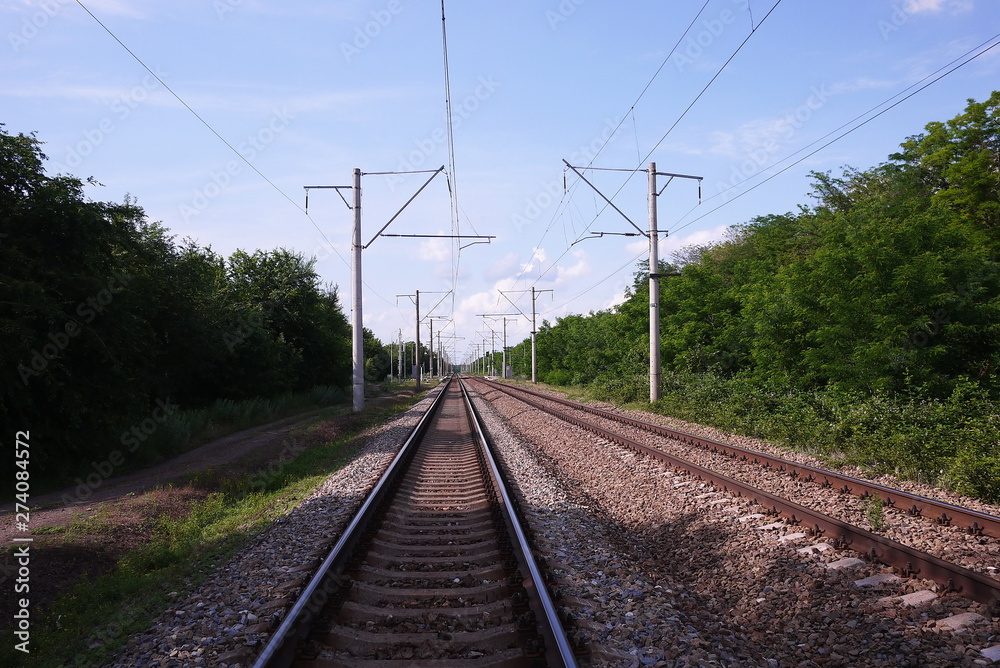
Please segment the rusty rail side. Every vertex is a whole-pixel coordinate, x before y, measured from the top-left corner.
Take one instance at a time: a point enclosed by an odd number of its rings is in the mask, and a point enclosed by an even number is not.
[[[956,505],[924,497],[830,471],[797,463],[723,442],[654,424],[609,411],[523,388],[487,381],[492,387],[512,395],[511,389],[593,414],[686,443],[706,448],[712,451],[787,473],[791,477],[817,483],[824,487],[834,487],[844,493],[849,493],[864,499],[877,496],[888,506],[903,510],[911,515],[924,517],[939,524],[960,526],[972,535],[984,535],[1000,539],[1000,518]]]
[[[514,397],[518,400],[634,451],[648,455],[709,482],[726,492],[753,499],[773,512],[786,518],[790,523],[808,525],[810,534],[824,536],[827,540],[852,549],[895,568],[905,575],[922,577],[933,581],[976,601],[989,604],[1000,601],[1000,581],[988,577],[823,514],[651,447],[577,417],[566,414],[524,397]]]

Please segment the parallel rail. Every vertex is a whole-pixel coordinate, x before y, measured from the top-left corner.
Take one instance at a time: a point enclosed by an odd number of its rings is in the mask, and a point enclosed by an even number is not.
[[[923,517],[942,525],[952,525],[964,528],[968,534],[1000,538],[1000,518],[970,509],[923,497],[837,473],[805,465],[719,441],[643,421],[613,412],[526,389],[484,380],[492,387],[512,395],[514,391],[534,396],[653,433],[745,461],[750,461],[766,468],[771,468],[807,482],[814,482],[826,488],[835,488],[844,493],[849,493],[864,499],[878,497],[885,505],[903,510],[913,516]]]
[[[517,518],[513,503],[464,389],[450,381],[421,420],[254,664],[255,668],[298,666],[383,665],[430,666],[477,664],[495,666],[576,666],[573,654]]]
[[[812,536],[820,535],[833,544],[849,548],[893,567],[905,575],[922,577],[936,582],[973,600],[989,604],[1000,601],[1000,581],[946,561],[761,490],[741,481],[728,477],[644,444],[570,414],[563,413],[523,394],[537,394],[518,388],[522,396],[510,391],[507,386],[487,381],[482,381],[520,401],[634,451],[650,456],[678,469],[686,471],[700,479],[708,481],[723,491],[755,500],[773,513],[783,516],[790,524],[804,524]],[[555,403],[566,403],[576,408],[582,405],[557,399]],[[538,395],[547,400],[553,400],[548,395]]]

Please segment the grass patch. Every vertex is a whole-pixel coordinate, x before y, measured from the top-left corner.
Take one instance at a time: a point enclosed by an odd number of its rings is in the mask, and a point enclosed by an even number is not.
[[[865,516],[869,523],[872,531],[879,532],[884,528],[886,519],[884,511],[884,501],[877,495],[868,497],[864,500],[863,504]]]
[[[123,427],[115,434],[123,434],[124,440],[119,443],[116,436],[108,450],[116,448],[121,452],[128,451],[121,465],[114,469],[115,476],[144,468],[235,432],[312,410],[344,404],[347,395],[345,389],[329,386],[318,386],[307,392],[286,393],[269,398],[256,398],[237,401],[226,399],[217,400],[209,407],[197,409],[175,408],[159,413],[163,420],[144,419]],[[61,469],[40,471],[37,477],[33,478],[33,493],[39,494],[70,487],[78,482],[73,476],[79,474],[79,466],[68,467],[64,465]]]
[[[338,419],[335,438],[327,421],[316,420],[288,435],[299,447],[287,450],[285,460],[230,474],[214,472],[191,478],[185,487],[196,491],[179,506],[157,496],[155,491],[128,501],[145,510],[150,520],[138,545],[116,556],[113,567],[100,575],[78,577],[49,604],[32,604],[31,655],[14,651],[11,641],[0,646],[0,665],[33,667],[101,665],[111,660],[132,634],[142,631],[177,598],[197,588],[217,567],[302,500],[330,474],[349,462],[363,444],[358,434],[414,404],[420,397],[411,396],[378,406],[372,402],[364,413]],[[65,529],[46,538],[53,543],[32,550],[77,550],[80,555],[89,551],[88,541],[122,529],[112,505],[98,507],[92,515],[75,520]],[[45,573],[35,570],[32,578],[43,578]]]

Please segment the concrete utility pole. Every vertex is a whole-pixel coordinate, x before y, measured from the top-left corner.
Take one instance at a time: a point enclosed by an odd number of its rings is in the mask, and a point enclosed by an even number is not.
[[[656,199],[663,190],[657,191],[656,175],[670,176],[664,188],[675,178],[693,179],[699,182],[699,204],[701,200],[701,185],[702,177],[680,174],[657,172],[655,162],[650,162],[647,169],[648,179],[648,205],[649,227],[648,233],[644,232],[607,197],[583,176],[579,169],[591,169],[605,171],[635,172],[640,170],[593,168],[578,168],[571,165],[565,159],[563,162],[625,219],[641,234],[649,238],[649,287],[650,309],[649,335],[650,341],[649,391],[650,403],[659,400],[661,382],[659,306],[659,278],[674,274],[659,274],[657,212],[657,204]],[[602,237],[607,234],[616,234],[605,232],[594,232],[590,238]],[[634,236],[636,233],[626,233],[625,236]]]
[[[516,316],[519,314],[511,313],[488,313],[484,314],[477,314],[481,317],[493,319],[503,318],[502,352],[503,362],[502,360],[503,367],[501,375],[503,378],[507,378],[506,372],[507,366],[507,324],[508,320],[507,316]]]
[[[493,328],[488,326],[490,330],[491,334],[491,340],[490,347],[491,345],[490,360],[490,375],[494,376],[498,375],[495,372],[495,346],[496,332]]]
[[[432,377],[443,375],[442,368],[440,348],[440,336],[441,332],[439,328],[438,337],[437,354],[435,355],[435,347],[433,322],[435,319],[440,320],[452,320],[447,316],[427,316],[430,326],[430,334],[429,345],[431,360],[429,368]],[[437,361],[435,366],[435,356],[437,357]]]
[[[537,384],[537,355],[536,338],[537,330],[536,319],[537,315],[536,302],[537,296],[546,292],[553,293],[553,289],[537,290],[533,287],[529,290],[512,290],[506,292],[517,293],[522,293],[531,292],[532,309],[531,322],[531,350],[532,372],[532,382]],[[516,308],[518,307],[507,297],[505,291],[500,291],[501,295]],[[520,314],[527,316],[523,312]]]
[[[536,321],[537,315],[536,301],[537,295],[546,292],[554,292],[550,289],[546,290],[537,290],[533,287],[531,288],[532,310],[531,352],[532,370],[532,382],[537,384],[537,347],[536,343],[537,327]]]
[[[418,391],[421,389],[421,378],[422,374],[420,344],[420,291],[415,289],[415,302],[416,314],[415,325],[416,337],[415,341],[416,387]]]
[[[352,274],[353,280],[352,303],[352,342],[353,364],[353,410],[358,413],[364,409],[364,350],[362,304],[362,251],[361,228],[362,221],[361,196],[361,171],[358,167],[353,169],[353,211]]]
[[[508,346],[507,341],[507,328],[508,318],[504,317],[503,320],[503,343],[502,341],[503,349],[503,369],[502,376],[504,379],[508,379],[507,372],[508,367],[507,360],[507,350]]]
[[[396,295],[397,299],[401,297],[413,298],[416,310],[415,331],[415,347],[414,358],[416,371],[414,375],[416,379],[416,388],[421,389],[422,363],[420,349],[420,291],[416,289],[414,295],[405,294]],[[443,294],[447,295],[451,291],[437,292],[429,292],[425,291],[425,294]],[[433,329],[430,336],[433,338]],[[431,342],[431,349],[433,346],[433,340]],[[433,358],[433,349],[431,353]]]
[[[648,168],[648,182],[649,188],[648,199],[649,221],[649,285],[650,310],[649,333],[650,343],[649,390],[650,404],[660,399],[661,382],[660,345],[659,290],[659,281],[656,275],[659,269],[658,253],[657,206],[656,174],[655,163],[650,161]]]
[[[335,189],[353,213],[352,256],[352,344],[353,370],[353,410],[358,413],[364,409],[364,350],[362,300],[362,250],[368,248],[379,236],[434,237],[444,236],[419,234],[399,235],[389,235],[383,233],[401,213],[438,174],[444,171],[444,165],[435,170],[421,170],[402,172],[369,172],[370,175],[406,174],[419,173],[432,173],[428,179],[392,217],[366,245],[361,243],[361,178],[363,174],[360,168],[354,168],[352,186],[305,186],[306,196],[306,210],[308,210],[308,195],[310,189]],[[344,189],[353,189],[353,204],[348,204],[346,199],[339,191]],[[446,238],[462,238],[452,236]]]
[[[396,295],[398,305],[398,298],[402,297],[415,298],[416,312],[416,344],[414,358],[415,364],[419,364],[418,349],[419,351],[419,291],[416,291],[416,294],[400,294]],[[419,390],[420,385],[419,374],[416,374],[417,377],[416,386]]]
[[[434,318],[429,317],[429,335],[428,344],[430,360],[429,361],[429,373],[432,379],[436,375],[434,371],[435,367],[434,360],[434,331],[433,324]]]

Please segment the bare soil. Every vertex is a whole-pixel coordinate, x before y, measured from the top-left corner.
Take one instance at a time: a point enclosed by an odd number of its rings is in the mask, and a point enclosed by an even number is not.
[[[322,420],[308,430],[291,435],[292,430],[314,418],[322,409],[296,415],[231,434],[151,467],[104,480],[96,489],[70,488],[32,497],[30,518],[31,532],[31,605],[44,608],[73,586],[110,571],[122,557],[150,540],[164,517],[178,518],[187,514],[193,505],[214,491],[223,479],[262,470],[272,463],[288,458],[287,445],[290,438],[307,447],[332,440],[351,430],[358,420],[357,415],[349,414]],[[17,565],[10,548],[0,553],[0,587],[10,590],[8,582],[17,576]],[[16,532],[14,527],[13,504],[5,504],[0,510],[0,538],[5,546],[13,545],[10,539]],[[0,600],[0,619],[9,620],[14,610],[14,596],[2,596]],[[412,390],[401,390],[389,401],[413,395]],[[370,402],[375,404],[385,399],[375,399]],[[9,626],[5,620],[0,628]]]

